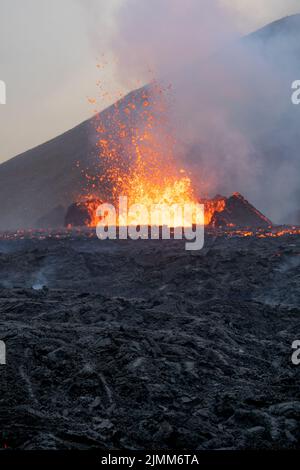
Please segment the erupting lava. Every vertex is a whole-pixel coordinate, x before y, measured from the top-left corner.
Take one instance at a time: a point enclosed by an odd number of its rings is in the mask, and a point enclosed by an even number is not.
[[[226,198],[222,197],[217,197],[214,199],[207,200],[201,201],[204,203],[205,211],[205,222],[204,220],[205,225],[209,225],[211,222],[215,213],[223,211],[226,205]]]
[[[272,225],[271,221],[258,211],[239,194],[235,193],[230,197],[217,196],[213,199],[198,199],[190,175],[178,162],[178,143],[169,122],[169,116],[165,92],[156,81],[151,85],[135,91],[118,101],[104,112],[95,114],[96,141],[99,151],[97,172],[92,176],[85,174],[89,187],[88,194],[84,200],[81,196],[73,214],[73,220],[84,218],[78,215],[78,210],[85,209],[84,226],[96,227],[100,219],[96,214],[97,200],[111,204],[118,208],[119,198],[126,199],[127,207],[136,208],[124,217],[116,211],[117,225],[167,225],[171,227],[183,227],[191,224],[208,225],[217,228],[221,226],[230,228],[237,227],[268,227]],[[204,215],[199,213],[199,203],[204,204]],[[161,207],[155,218],[152,216],[156,207]],[[197,189],[201,191],[201,181],[197,181]],[[188,207],[188,214],[184,213],[186,207]]]
[[[193,223],[196,223],[196,206],[199,202],[196,198],[191,179],[187,172],[183,169],[178,167],[175,157],[176,143],[166,117],[166,109],[163,91],[156,82],[151,87],[147,87],[138,101],[135,92],[130,99],[118,101],[113,107],[113,112],[106,117],[109,124],[100,122],[96,116],[96,130],[98,137],[99,158],[103,168],[101,176],[93,183],[93,187],[99,187],[101,195],[101,186],[111,186],[112,201],[115,205],[119,197],[125,195],[128,199],[128,205],[140,204],[147,207],[150,213],[152,205],[181,206],[188,205],[193,213]],[[185,225],[183,218],[174,211],[172,220],[161,220],[159,224],[172,226]],[[142,217],[138,220],[141,225],[148,223]],[[208,213],[205,223],[209,223],[212,215]],[[92,223],[98,222],[95,218]],[[119,220],[119,226],[123,222]],[[128,219],[128,224],[132,223]]]

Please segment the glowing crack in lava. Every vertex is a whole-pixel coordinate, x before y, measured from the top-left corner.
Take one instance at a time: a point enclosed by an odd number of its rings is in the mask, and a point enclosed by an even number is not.
[[[203,220],[198,220],[197,205],[201,202],[197,199],[190,175],[179,165],[175,156],[177,143],[167,117],[167,108],[163,89],[155,81],[152,85],[132,93],[114,105],[111,112],[105,114],[105,120],[99,113],[95,118],[95,127],[97,134],[97,146],[99,150],[99,162],[102,168],[102,174],[98,177],[93,179],[93,188],[111,187],[111,202],[117,207],[118,198],[126,196],[128,200],[128,206],[139,205],[145,206],[150,214],[154,205],[172,207],[171,218],[164,218],[164,211],[160,215],[159,225],[180,226],[190,225],[190,221],[185,220],[183,210],[175,210],[179,207],[189,206],[192,216],[192,223],[203,224]],[[215,210],[223,210],[222,202],[216,200],[216,204],[206,207],[204,224],[209,224]],[[132,224],[148,225],[149,219],[144,219],[142,212],[126,220],[126,224]],[[96,224],[96,219],[92,216],[91,223]],[[125,221],[118,219],[118,224],[122,225]],[[101,200],[106,199],[100,194]]]

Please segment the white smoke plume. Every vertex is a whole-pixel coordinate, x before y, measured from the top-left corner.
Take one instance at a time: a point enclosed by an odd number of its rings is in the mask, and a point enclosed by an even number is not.
[[[300,205],[299,183],[300,167],[298,152],[300,141],[298,130],[300,107],[296,109],[291,103],[291,82],[297,78],[298,62],[297,54],[300,35],[300,17],[291,18],[261,33],[243,39],[239,38],[239,26],[232,2],[217,0],[124,0],[115,15],[114,32],[108,45],[117,58],[119,77],[129,86],[133,87],[138,78],[146,82],[155,76],[173,85],[172,102],[170,106],[170,116],[174,123],[178,139],[178,157],[191,169],[198,184],[198,191],[205,194],[240,192],[277,223]]]

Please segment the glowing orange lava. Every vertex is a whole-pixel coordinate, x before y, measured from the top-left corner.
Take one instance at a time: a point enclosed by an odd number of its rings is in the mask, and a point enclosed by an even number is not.
[[[150,86],[132,93],[129,97],[116,103],[113,107],[111,113],[106,116],[108,123],[96,121],[96,130],[98,137],[99,158],[104,168],[104,172],[99,178],[98,184],[111,186],[112,202],[117,203],[119,196],[127,196],[129,205],[138,204],[145,205],[150,212],[153,205],[182,206],[189,205],[193,213],[193,223],[200,222],[196,220],[196,206],[199,202],[196,197],[190,176],[176,161],[176,140],[167,120],[166,105],[164,97],[164,91],[156,82]],[[162,219],[161,224],[176,226],[185,224],[184,218],[174,213],[172,221]],[[147,224],[141,214],[140,224]],[[206,223],[212,218],[209,214]]]

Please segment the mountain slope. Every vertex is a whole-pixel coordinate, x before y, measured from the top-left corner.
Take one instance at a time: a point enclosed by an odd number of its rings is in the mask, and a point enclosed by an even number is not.
[[[260,96],[252,83],[248,84],[247,92],[251,89],[251,104],[234,111],[236,120],[255,145],[263,163],[258,186],[264,188],[263,193],[257,193],[256,188],[245,192],[243,188],[229,187],[228,192],[241,191],[257,207],[273,219],[273,214],[269,214],[268,209],[272,204],[279,207],[282,201],[282,210],[286,210],[281,198],[282,194],[289,205],[289,199],[300,199],[297,182],[300,172],[300,165],[298,154],[300,139],[298,128],[295,124],[299,122],[299,108],[290,104],[290,85],[292,80],[299,78],[297,74],[300,69],[300,14],[277,21],[242,39],[240,45],[247,54],[262,57],[270,63],[275,75],[284,73],[282,80],[284,92],[280,99],[283,103],[277,105],[276,109],[263,112]],[[96,145],[95,124],[94,120],[90,119],[63,134],[0,165],[0,230],[35,227],[41,224],[45,225],[45,219],[61,212],[61,208],[65,209],[80,196],[91,191],[84,175],[87,167],[90,175],[101,174],[101,159]],[[151,102],[151,90],[147,87],[132,92],[116,104],[99,114],[99,120],[106,124],[107,136],[111,134],[117,139],[112,117],[117,113],[129,124],[125,109],[128,102],[134,102],[137,108],[131,112],[130,125],[137,125],[144,94],[148,93]],[[268,168],[279,169],[274,177],[268,172]],[[214,192],[224,192],[224,188],[215,187]],[[235,184],[235,172],[228,178]],[[101,188],[102,192],[109,194],[109,188]],[[233,69],[238,65],[231,57]],[[271,100],[272,95],[270,90],[265,90],[269,95]],[[288,205],[289,213],[294,209]]]
[[[20,228],[29,228],[46,225],[44,218],[48,213],[51,217],[56,208],[64,207],[66,211],[68,206],[80,196],[90,192],[89,185],[85,173],[87,168],[91,176],[101,173],[101,161],[98,156],[99,150],[96,145],[97,137],[95,131],[95,122],[92,118],[61,135],[39,146],[25,152],[0,165],[0,230],[6,230]],[[114,132],[110,125],[111,116],[115,113],[117,107],[121,116],[130,100],[137,104],[136,110],[132,114],[132,121],[137,119],[142,95],[148,91],[136,90],[128,95],[117,103],[100,113],[99,119],[105,123],[107,133]]]

